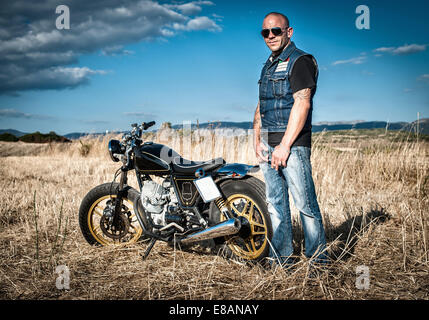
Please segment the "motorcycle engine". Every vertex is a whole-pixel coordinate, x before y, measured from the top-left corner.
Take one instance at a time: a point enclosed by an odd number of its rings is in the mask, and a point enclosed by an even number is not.
[[[145,181],[142,187],[141,198],[141,202],[143,207],[152,220],[153,223],[160,226],[166,226],[172,223],[177,227],[181,228],[184,227],[191,227],[199,224],[200,222],[198,218],[196,218],[194,213],[190,211],[182,211],[179,207],[178,200],[173,187],[170,181],[165,180],[161,185],[153,181]]]
[[[143,185],[141,195],[141,201],[144,208],[147,212],[151,214],[152,219],[155,224],[164,225],[164,215],[163,213],[165,204],[167,203],[168,199],[169,190],[165,188],[157,183],[153,181],[146,181]]]
[[[142,188],[141,198],[143,206],[146,210],[152,213],[161,213],[163,210],[163,205],[167,202],[168,190],[163,187],[155,182],[151,181],[146,181]]]

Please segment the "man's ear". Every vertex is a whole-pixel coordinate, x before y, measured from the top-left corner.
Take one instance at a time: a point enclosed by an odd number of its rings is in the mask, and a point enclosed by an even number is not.
[[[290,27],[287,32],[288,39],[289,38],[291,38],[293,34],[293,30],[294,31],[292,27]]]

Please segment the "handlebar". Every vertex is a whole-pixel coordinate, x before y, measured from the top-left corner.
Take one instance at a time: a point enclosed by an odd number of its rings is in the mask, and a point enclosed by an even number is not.
[[[151,121],[147,123],[143,122],[142,125],[143,130],[146,130],[154,125],[155,125],[155,121]]]
[[[147,123],[143,122],[140,126],[136,123],[131,124],[132,129],[130,133],[125,133],[122,138],[121,145],[124,151],[125,159],[126,163],[126,167],[129,167],[130,163],[130,155],[134,147],[142,142],[141,138],[143,129],[144,130],[146,130],[154,125],[155,125],[155,121],[151,121]]]
[[[134,142],[140,140],[143,130],[146,130],[154,125],[155,125],[155,121],[151,121],[147,123],[143,122],[140,126],[136,123],[131,124],[132,129],[131,132],[127,133],[123,135],[122,140],[125,144],[129,144],[134,141]]]
[[[155,125],[155,121],[153,121],[146,123],[147,122],[143,122],[140,126],[136,123],[131,124],[132,129],[133,128],[128,136],[126,135],[123,136],[126,137],[125,140],[128,140],[132,138],[140,138],[143,130],[146,130],[152,126]]]

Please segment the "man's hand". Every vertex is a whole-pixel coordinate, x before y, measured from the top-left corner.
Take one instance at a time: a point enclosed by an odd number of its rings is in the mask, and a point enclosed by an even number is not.
[[[268,149],[265,145],[265,144],[259,141],[257,142],[255,142],[254,149],[255,147],[256,156],[259,163],[264,162],[268,162],[268,154],[264,156],[263,151],[268,151]]]
[[[272,165],[270,166],[276,170],[281,166],[286,167],[287,165],[287,161],[290,154],[290,149],[281,144],[280,144],[275,147],[275,148],[272,154],[271,164]]]

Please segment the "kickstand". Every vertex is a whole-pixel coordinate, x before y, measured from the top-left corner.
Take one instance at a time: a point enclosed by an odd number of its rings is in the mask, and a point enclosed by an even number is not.
[[[146,250],[142,258],[144,260],[146,259],[153,247],[157,240],[156,238],[152,238],[147,249]]]

